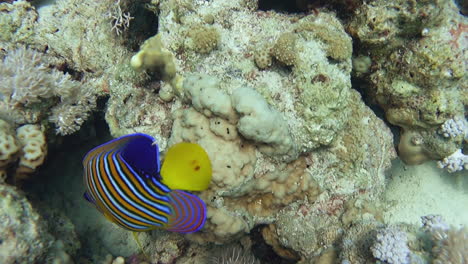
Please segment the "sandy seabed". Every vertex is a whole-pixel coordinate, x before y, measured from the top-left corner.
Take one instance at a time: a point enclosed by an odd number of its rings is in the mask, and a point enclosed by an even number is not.
[[[387,202],[391,204],[390,208],[384,213],[384,221],[389,224],[400,222],[412,224],[420,224],[420,217],[429,214],[441,214],[447,223],[456,226],[464,225],[468,227],[468,172],[464,171],[455,173],[449,173],[437,168],[435,162],[431,162],[415,166],[409,166],[397,159],[388,173],[390,178],[388,186],[384,196]]]

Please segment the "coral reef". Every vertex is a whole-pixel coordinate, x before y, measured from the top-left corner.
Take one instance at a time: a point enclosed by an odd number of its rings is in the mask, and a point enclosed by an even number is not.
[[[30,41],[33,37],[36,24],[38,17],[37,13],[31,10],[35,9],[26,1],[10,1],[13,3],[0,3],[0,25],[2,29],[0,33],[0,45],[3,49],[7,47],[12,48],[16,46],[15,44],[21,44]]]
[[[143,1],[115,0],[93,1],[58,0],[41,3],[22,1],[0,3],[0,197],[1,214],[0,231],[8,240],[0,244],[0,261],[7,263],[146,263],[205,263],[216,255],[215,263],[259,263],[248,241],[258,227],[258,239],[286,261],[302,263],[430,263],[466,263],[466,230],[445,225],[435,216],[424,217],[422,230],[408,224],[385,225],[382,213],[389,205],[379,201],[388,181],[384,173],[396,156],[391,130],[364,102],[359,93],[351,88],[353,73],[364,97],[381,106],[389,122],[400,127],[399,155],[407,164],[417,164],[430,160],[439,160],[438,165],[454,172],[467,169],[467,143],[466,20],[451,1],[436,0],[418,1],[296,1],[294,9],[310,13],[289,13],[259,10],[260,0],[159,0]],[[155,137],[163,156],[169,146],[183,141],[198,142],[209,154],[214,171],[209,189],[197,193],[207,204],[207,222],[200,232],[183,235],[156,230],[138,235],[142,243],[135,243],[131,234],[116,227],[83,203],[79,160],[90,145],[102,144],[99,127],[70,137],[74,144],[64,145],[65,153],[48,153],[67,138],[45,136],[54,130],[60,135],[69,135],[81,129],[96,105],[99,95],[108,101],[99,110],[104,115],[112,137],[139,132]],[[30,184],[31,200],[39,201],[36,213],[24,196],[6,183],[27,178],[38,171],[48,154],[54,160],[46,163],[41,175],[48,184]],[[240,241],[243,249],[224,249],[228,245]],[[328,7],[346,10],[347,14],[330,11]],[[2,253],[15,247],[10,255]]]
[[[435,256],[434,264],[440,264],[444,263],[451,264],[466,263],[468,260],[468,230],[465,228],[451,228],[445,231],[440,229],[433,234],[436,246],[433,249],[433,253]]]
[[[0,182],[2,183],[6,180],[7,176],[7,170],[11,164],[15,162],[17,158],[17,154],[20,150],[20,146],[13,130],[9,124],[5,120],[0,119],[0,167],[1,172],[0,173]]]
[[[15,188],[4,184],[0,184],[0,235],[1,239],[0,248],[0,262],[5,264],[24,263],[36,263],[40,262],[53,243],[53,237],[47,231],[46,224],[31,205],[23,194]]]
[[[254,257],[246,251],[238,247],[234,246],[222,250],[224,251],[222,251],[219,255],[219,256],[213,258],[210,263],[217,264],[221,263],[226,264],[259,264],[259,261]]]
[[[432,251],[434,258],[432,263],[437,264],[447,263],[450,264],[459,264],[468,262],[468,230],[464,227],[457,228],[448,226],[440,215],[430,215],[422,217],[423,227],[426,232],[430,234],[433,246]]]
[[[372,60],[369,70],[356,69],[356,75],[366,83],[366,92],[371,99],[384,109],[388,121],[402,128],[399,148],[400,156],[407,164],[419,164],[429,160],[440,160],[449,156],[458,149],[463,149],[462,137],[449,137],[438,133],[440,127],[449,129],[448,121],[454,118],[465,119],[467,102],[466,55],[467,18],[460,14],[454,2],[435,0],[422,2],[404,1],[381,1],[377,0],[360,6],[348,26],[349,32],[360,42],[357,57],[368,57]]]

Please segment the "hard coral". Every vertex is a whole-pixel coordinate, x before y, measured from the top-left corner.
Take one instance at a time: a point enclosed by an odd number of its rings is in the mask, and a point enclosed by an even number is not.
[[[195,51],[203,54],[208,53],[215,49],[218,45],[220,41],[220,35],[216,28],[212,27],[204,26],[195,26],[190,32],[188,36],[192,42],[188,43],[189,47]]]
[[[371,250],[375,258],[390,264],[410,264],[410,250],[407,244],[407,237],[406,233],[399,230],[391,227],[389,228],[382,229],[377,232],[376,241],[371,248]]]
[[[0,247],[0,263],[5,264],[24,263],[22,264],[43,263],[42,259],[52,243],[53,237],[47,232],[45,222],[32,207],[24,195],[12,186],[0,184],[0,236],[1,240]]]

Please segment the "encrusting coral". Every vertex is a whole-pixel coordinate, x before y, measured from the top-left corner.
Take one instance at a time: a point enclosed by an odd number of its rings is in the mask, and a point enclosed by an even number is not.
[[[15,180],[23,180],[27,178],[31,174],[36,171],[39,166],[42,165],[47,155],[47,144],[45,135],[43,129],[38,125],[23,125],[18,128],[16,132],[16,136],[21,145],[21,156],[20,156],[15,175]]]
[[[375,258],[385,263],[394,264],[410,264],[410,250],[407,244],[407,237],[406,233],[394,227],[386,227],[388,228],[381,229],[377,231],[376,240],[374,244],[372,245],[371,250]]]
[[[11,126],[4,120],[0,119],[0,183],[4,182],[7,177],[7,170],[12,163],[15,162],[18,157],[18,153],[20,149],[20,145]]]
[[[448,128],[448,121],[457,118],[465,119],[468,102],[466,66],[467,54],[466,30],[467,18],[461,14],[453,1],[434,0],[421,2],[397,1],[391,2],[378,0],[360,6],[348,26],[349,31],[360,43],[357,53],[357,58],[368,57],[371,61],[371,67],[363,73],[360,69],[356,69],[356,76],[364,80],[368,97],[383,108],[387,119],[390,123],[401,127],[401,140],[399,145],[400,157],[408,164],[420,164],[429,160],[442,160],[463,148],[460,138],[446,136],[439,132],[440,126]]]

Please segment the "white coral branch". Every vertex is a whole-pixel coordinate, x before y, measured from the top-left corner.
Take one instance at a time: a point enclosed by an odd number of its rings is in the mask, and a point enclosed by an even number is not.
[[[130,25],[130,21],[135,18],[131,16],[129,12],[124,13],[121,8],[120,5],[120,0],[117,0],[117,1],[108,15],[111,21],[111,31],[115,31],[117,35],[119,35],[124,31],[128,29]]]

